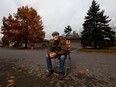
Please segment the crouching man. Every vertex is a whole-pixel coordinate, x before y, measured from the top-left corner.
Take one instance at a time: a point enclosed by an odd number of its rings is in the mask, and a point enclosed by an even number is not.
[[[54,72],[52,67],[52,63],[51,59],[56,58],[60,59],[59,60],[59,65],[60,65],[59,69],[60,69],[59,73],[57,77],[59,80],[62,80],[64,76],[64,72],[66,72],[64,70],[65,60],[67,56],[67,54],[65,42],[62,38],[61,40],[58,32],[53,32],[52,34],[53,38],[54,39],[50,40],[47,51],[46,61],[47,63],[47,67],[49,72],[47,73],[47,77],[50,77]]]

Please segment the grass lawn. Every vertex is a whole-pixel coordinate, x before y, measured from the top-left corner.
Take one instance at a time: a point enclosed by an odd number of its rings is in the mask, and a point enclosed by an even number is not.
[[[78,49],[78,52],[87,52],[91,53],[89,52],[94,53],[115,53],[116,55],[116,47],[112,47],[108,48],[103,48],[99,49],[89,48],[84,48]]]

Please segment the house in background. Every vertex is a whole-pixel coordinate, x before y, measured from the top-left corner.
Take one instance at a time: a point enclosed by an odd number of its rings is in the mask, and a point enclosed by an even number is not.
[[[66,36],[64,36],[62,37],[68,40],[70,40],[71,44],[70,43],[71,47],[72,48],[78,48],[76,49],[81,48],[81,37],[77,34],[70,34]]]
[[[72,34],[65,36],[60,36],[60,38],[64,38],[65,39],[70,40],[71,44],[70,42],[70,46],[73,50],[73,47],[75,49],[76,48],[78,48],[76,49],[81,48],[81,37],[77,34],[74,35]],[[28,48],[34,49],[37,48],[47,48],[49,41],[49,39],[44,39],[43,41],[35,43],[29,42],[28,43]],[[9,46],[12,47],[13,47],[15,43],[10,42]],[[23,43],[19,43],[21,44],[20,47],[25,47],[25,44]]]

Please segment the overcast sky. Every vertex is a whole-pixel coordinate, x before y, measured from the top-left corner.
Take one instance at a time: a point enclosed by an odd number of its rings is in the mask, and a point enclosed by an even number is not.
[[[0,28],[2,24],[2,20],[3,16],[8,17],[9,13],[11,13],[12,14],[17,12],[17,8],[28,5],[30,7],[32,7],[37,10],[38,13],[42,18],[43,23],[44,27],[44,31],[46,32],[46,36],[48,39],[53,31],[57,31],[61,33],[59,34],[63,34],[64,30],[64,28],[68,25],[70,25],[72,28],[72,30],[77,32],[78,34],[82,29],[82,25],[84,22],[84,17],[85,17],[87,12],[88,12],[90,5],[91,7],[92,0],[0,0]],[[96,1],[100,6],[100,10],[105,10],[105,15],[110,16],[108,17],[113,20],[110,22],[115,22],[116,24],[116,1],[114,0],[96,0]],[[2,36],[0,33],[0,37]]]

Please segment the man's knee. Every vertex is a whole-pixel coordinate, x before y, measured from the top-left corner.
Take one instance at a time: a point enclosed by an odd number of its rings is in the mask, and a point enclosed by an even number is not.
[[[66,59],[66,55],[61,55],[60,58],[60,60],[64,61]]]
[[[44,57],[47,59],[50,59],[49,55],[48,54]]]

